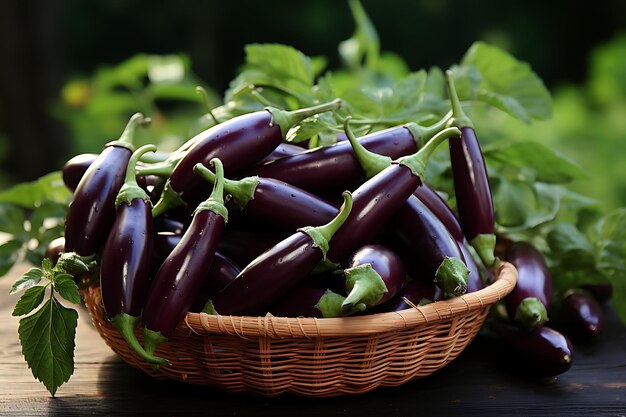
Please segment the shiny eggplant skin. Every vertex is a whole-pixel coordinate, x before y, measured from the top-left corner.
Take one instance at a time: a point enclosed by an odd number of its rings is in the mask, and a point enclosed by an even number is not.
[[[251,173],[264,177],[275,178],[311,192],[327,192],[331,190],[340,190],[351,189],[359,184],[363,178],[363,172],[351,146],[348,141],[342,141],[332,145],[313,149],[292,156],[286,157],[256,167]],[[367,149],[376,153],[389,156],[393,159],[415,153],[417,149],[414,137],[406,127],[395,127],[367,135],[359,138],[359,142],[363,144]]]
[[[382,225],[386,224],[422,182],[408,167],[400,164],[393,164],[365,182],[353,192],[353,209],[344,223],[335,234],[327,257],[331,262],[340,263],[348,257],[356,249],[371,242],[381,229]]]
[[[583,291],[577,290],[568,293],[557,303],[554,320],[556,328],[563,332],[573,340],[579,342],[588,342],[599,336],[602,332],[604,328],[604,312],[601,306],[592,295]]]
[[[440,195],[427,184],[424,184],[417,188],[413,194],[439,219],[454,238],[454,239],[461,243],[465,238],[458,219],[452,210]]]
[[[131,204],[121,204],[117,210],[117,215],[105,245],[100,264],[102,298],[107,316],[111,318],[121,313],[125,313],[132,316],[140,316],[146,296],[150,285],[149,274],[153,245],[153,228],[151,210],[151,205],[140,199],[134,199]]]
[[[470,251],[467,241],[457,242],[463,256],[463,259],[469,271],[468,276],[467,293],[475,292],[484,288],[485,286],[481,272],[481,271],[476,261]]]
[[[93,163],[88,168],[77,187],[67,212],[65,226],[66,252],[74,252],[82,256],[90,256],[96,253],[107,237],[109,231],[115,219],[115,200],[118,192],[123,184],[127,165],[132,154],[130,149],[120,146],[107,146]]]
[[[211,190],[203,179],[192,171],[194,166],[199,163],[208,166],[212,158],[218,158],[222,161],[226,174],[233,177],[262,159],[273,151],[282,142],[282,135],[280,127],[272,122],[271,112],[263,110],[258,112],[238,116],[200,133],[198,138],[175,167],[169,179],[170,187],[186,201],[198,200],[206,198]]]
[[[152,283],[145,305],[142,319],[147,329],[160,333],[167,338],[187,313],[210,269],[219,238],[222,233],[225,224],[224,217],[210,210],[204,210],[196,213],[189,227],[178,244],[160,267]]]
[[[225,231],[218,245],[218,251],[239,265],[246,265],[263,253],[281,241],[289,235],[282,233],[271,233],[264,230],[259,230],[251,228],[240,228],[229,227]]]
[[[307,276],[318,264],[323,258],[322,250],[315,246],[310,236],[303,232],[298,231],[271,248],[258,257],[245,267],[234,281],[217,294],[212,300],[215,311],[221,315],[255,315],[264,313],[267,308],[274,303],[284,294]]]
[[[335,217],[339,210],[335,205],[320,197],[284,182],[270,178],[259,178],[259,182],[255,190],[254,195],[247,203],[243,209],[242,215],[247,219],[265,224],[270,227],[288,231],[293,231],[300,227],[309,226],[319,226],[327,223]]]
[[[46,258],[50,260],[53,266],[56,265],[57,262],[62,253],[65,251],[65,237],[58,237],[49,243],[44,254],[44,258]]]
[[[511,324],[494,321],[489,324],[488,328],[499,342],[505,347],[508,365],[515,367],[516,371],[529,376],[542,378],[555,376],[564,373],[571,368],[573,357],[573,347],[567,336],[547,326],[540,326],[530,331],[525,331]]]
[[[439,219],[415,195],[411,195],[398,211],[394,218],[393,223],[396,234],[412,249],[411,256],[417,258],[424,269],[424,275],[434,278],[438,270],[446,258],[454,258],[464,261],[463,255],[458,243]]]
[[[285,317],[307,317],[324,318],[322,312],[316,306],[322,296],[326,293],[326,289],[318,287],[306,286],[297,286],[284,295],[276,304],[268,309],[274,316]]]
[[[241,271],[241,268],[221,253],[215,252],[213,260],[210,269],[190,309],[191,312],[199,312],[204,308],[207,301],[225,287],[236,278]]]
[[[282,142],[268,155],[262,160],[258,163],[262,164],[288,156],[292,156],[308,150],[300,146],[293,144]]]
[[[98,154],[90,153],[83,153],[75,156],[69,159],[64,165],[62,172],[62,178],[65,185],[70,191],[74,192],[79,184],[81,179],[91,164],[98,158]]]

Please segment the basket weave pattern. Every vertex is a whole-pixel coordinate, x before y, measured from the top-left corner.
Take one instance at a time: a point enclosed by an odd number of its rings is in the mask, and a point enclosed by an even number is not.
[[[155,355],[168,359],[172,364],[156,370],[135,355],[121,336],[105,318],[99,287],[91,287],[84,292],[85,303],[94,324],[106,343],[129,364],[156,378],[168,378],[193,384],[213,386],[232,392],[247,392],[269,396],[288,393],[317,397],[364,393],[380,386],[397,386],[410,380],[430,375],[457,357],[473,339],[482,325],[492,305],[511,291],[516,283],[517,273],[512,265],[504,262],[496,272],[496,281],[480,291],[399,312],[330,319],[276,317],[269,315],[262,317],[217,316],[189,313],[167,342],[159,346]]]

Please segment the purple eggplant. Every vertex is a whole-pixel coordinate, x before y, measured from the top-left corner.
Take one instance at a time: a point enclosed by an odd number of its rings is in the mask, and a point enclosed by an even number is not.
[[[268,309],[274,316],[289,317],[306,317],[327,318],[340,317],[345,315],[341,307],[345,297],[330,290],[314,286],[297,286],[288,292],[275,304]]]
[[[456,202],[461,226],[465,236],[475,249],[485,265],[489,267],[493,266],[496,261],[494,254],[496,239],[494,229],[494,211],[491,190],[484,158],[472,122],[464,113],[457,95],[451,73],[447,70],[446,75],[449,94],[453,111],[452,119],[449,125],[459,128],[461,132],[459,136],[450,138],[449,142],[450,156]]]
[[[457,242],[463,256],[463,260],[468,269],[467,286],[467,293],[475,292],[484,288],[485,284],[483,278],[483,274],[476,260],[471,252],[469,245],[467,241]]]
[[[457,242],[462,242],[466,240],[462,230],[458,219],[452,210],[440,195],[434,190],[426,184],[421,185],[423,186],[417,188],[414,194],[444,225]]]
[[[62,254],[65,250],[65,238],[61,236],[61,237],[56,238],[49,243],[44,254],[44,258],[46,258],[50,260],[53,266],[55,265]]]
[[[353,253],[348,261],[348,267],[342,271],[346,279],[346,291],[348,295],[342,305],[343,312],[350,312],[359,304],[363,304],[368,308],[382,304],[397,294],[405,283],[407,272],[407,268],[403,260],[393,251],[386,246],[370,244],[362,247]]]
[[[211,161],[215,167],[218,178],[208,199],[199,205],[194,213],[193,220],[176,246],[158,270],[150,288],[142,316],[143,323],[144,347],[147,353],[152,355],[159,344],[167,340],[188,311],[208,274],[228,216],[223,197],[223,167],[218,158]]]
[[[341,141],[333,145],[317,148],[292,156],[287,157],[261,165],[254,169],[252,173],[259,176],[277,179],[314,193],[327,192],[331,189],[350,189],[361,183],[363,179],[363,171],[348,141]],[[444,119],[433,126],[423,127],[414,123],[391,128],[364,136],[359,139],[363,146],[371,151],[394,159],[414,153],[429,139],[436,133],[444,128],[448,118]]]
[[[132,139],[137,126],[148,121],[141,114],[137,113],[129,121],[124,132],[118,140],[107,144],[96,160],[89,167],[79,182],[67,212],[65,226],[66,252],[73,252],[86,257],[93,256],[106,239],[108,233],[116,217],[115,199],[124,181],[124,175],[133,150]]]
[[[207,165],[211,159],[218,158],[222,161],[225,171],[233,177],[252,166],[272,152],[283,140],[289,129],[309,117],[319,113],[337,109],[341,103],[340,99],[327,103],[293,111],[287,111],[271,108],[235,117],[218,125],[214,126],[199,134],[193,144],[177,162],[168,179],[160,199],[153,211],[155,217],[174,207],[204,198],[207,188],[200,177],[194,174],[194,167],[198,164]]]
[[[62,178],[65,185],[70,191],[74,192],[88,168],[98,157],[98,154],[90,153],[83,153],[75,156],[69,159],[64,165],[62,172]]]
[[[437,301],[443,298],[443,293],[439,287],[430,279],[426,279],[422,275],[409,280],[406,284],[395,296],[385,303],[377,307],[372,313],[378,313],[396,311],[400,311],[422,305]]]
[[[459,130],[455,128],[448,128],[438,133],[423,146],[417,153],[399,158],[390,165],[369,179],[354,191],[353,209],[343,225],[334,236],[332,245],[328,253],[328,261],[339,264],[359,247],[371,242],[385,224],[389,221],[412,194],[422,183],[427,161],[437,147],[450,136],[459,134]]]
[[[601,306],[592,295],[585,291],[581,290],[573,290],[567,292],[559,301],[556,306],[554,316],[555,327],[576,341],[586,342],[592,340],[602,333],[604,326],[604,312]]]
[[[511,324],[494,321],[489,324],[488,328],[499,342],[507,348],[506,355],[506,362],[518,367],[518,371],[538,377],[552,377],[563,373],[571,368],[573,357],[573,348],[569,339],[561,333],[551,328],[544,326],[540,326],[530,331],[525,331]]]
[[[270,178],[258,177],[246,177],[237,181],[225,180],[224,189],[226,193],[231,195],[235,204],[243,213],[246,218],[252,221],[267,224],[272,227],[277,227],[283,230],[292,231],[305,226],[319,226],[327,223],[338,214],[338,208],[329,202],[311,193],[281,181]],[[200,174],[209,182],[215,182],[215,175],[208,169],[200,167]]]
[[[445,292],[457,295],[463,294],[467,288],[467,282],[468,270],[463,260],[463,256],[458,244],[440,220],[414,195],[410,194],[396,211],[392,221],[395,231],[411,249],[410,256],[418,259],[425,269],[425,273],[431,276]],[[349,127],[349,118],[346,118],[344,126],[346,134],[353,147],[354,151],[368,178],[374,177],[391,165],[389,158],[371,152],[366,149],[357,141]],[[438,144],[428,142],[423,149],[437,145]],[[415,187],[411,194],[417,189],[422,187]],[[447,136],[441,132],[442,137]]]
[[[234,281],[217,294],[212,300],[214,314],[231,315],[252,315],[264,313],[268,307],[276,303],[281,296],[301,282],[325,259],[331,239],[350,214],[352,207],[352,198],[350,192],[343,192],[344,202],[337,216],[327,224],[322,226],[302,228],[262,254],[245,267]]]
[[[259,162],[259,164],[264,164],[284,157],[296,155],[297,154],[306,151],[306,149],[300,146],[294,144],[282,142],[272,152]]]
[[[288,236],[286,233],[274,233],[263,230],[262,231],[249,228],[241,229],[243,228],[229,227],[224,233],[218,247],[218,251],[239,265],[246,265],[264,252],[268,250]]]
[[[207,301],[233,281],[241,271],[241,268],[223,254],[216,252],[213,259],[210,269],[207,276],[199,290],[197,295],[189,311],[194,312],[200,312],[205,308]]]
[[[552,295],[552,280],[543,255],[532,244],[522,241],[509,244],[504,258],[516,267],[518,274],[517,284],[511,293],[505,297],[505,303],[509,317],[519,325],[528,329],[540,326],[548,320],[548,312],[550,308]]]
[[[135,171],[138,158],[146,152],[157,150],[153,145],[146,145],[134,152],[129,161],[124,184],[120,190],[116,200],[117,214],[104,248],[100,265],[100,285],[105,312],[113,325],[124,337],[128,344],[144,359],[164,364],[145,352],[135,336],[135,329],[139,322],[141,313],[150,284],[150,266],[153,244],[153,227],[151,211],[152,207],[148,195],[137,185]]]

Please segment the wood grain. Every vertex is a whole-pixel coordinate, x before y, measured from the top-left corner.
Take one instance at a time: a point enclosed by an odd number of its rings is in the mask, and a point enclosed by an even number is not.
[[[575,345],[574,365],[570,371],[556,378],[538,381],[523,377],[511,371],[507,364],[514,360],[485,337],[478,337],[460,357],[440,371],[424,379],[411,382],[399,387],[378,389],[367,394],[326,399],[314,399],[289,396],[266,398],[224,392],[170,381],[158,381],[127,365],[113,354],[89,323],[86,311],[79,306],[79,322],[76,352],[76,370],[69,382],[59,388],[56,398],[51,398],[43,385],[34,379],[22,357],[17,335],[18,320],[10,315],[17,296],[8,296],[11,283],[28,268],[20,265],[0,281],[0,416],[81,416],[96,415],[133,416],[140,414],[160,416],[219,415],[246,416],[317,416],[322,415],[365,416],[383,412],[385,416],[446,415],[479,416],[491,415],[556,416],[626,416],[626,329],[609,310],[606,332],[593,345]]]

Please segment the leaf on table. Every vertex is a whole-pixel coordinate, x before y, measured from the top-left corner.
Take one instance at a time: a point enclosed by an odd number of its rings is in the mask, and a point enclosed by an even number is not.
[[[44,384],[53,397],[59,386],[68,381],[74,370],[74,358],[75,338],[78,316],[76,310],[64,307],[53,296],[38,310],[33,315],[20,319],[18,331],[24,357],[32,371],[34,377]]]
[[[482,77],[482,81],[478,87],[477,92],[478,100],[485,102],[497,108],[526,123],[536,120],[546,120],[552,117],[552,103],[550,94],[543,82],[532,70],[528,64],[518,60],[506,52],[494,46],[489,45],[483,42],[475,42],[464,55],[461,66],[473,66],[478,69]]]
[[[43,270],[39,268],[30,268],[26,273],[16,280],[11,289],[10,294],[12,295],[18,292],[26,290],[38,284],[44,276]]]
[[[42,303],[45,294],[46,286],[35,286],[30,288],[25,291],[17,302],[12,313],[12,316],[21,316],[26,315],[30,313]]]
[[[65,299],[75,304],[79,304],[81,300],[79,290],[76,284],[72,275],[66,274],[57,274],[54,279],[54,287],[57,292]]]

